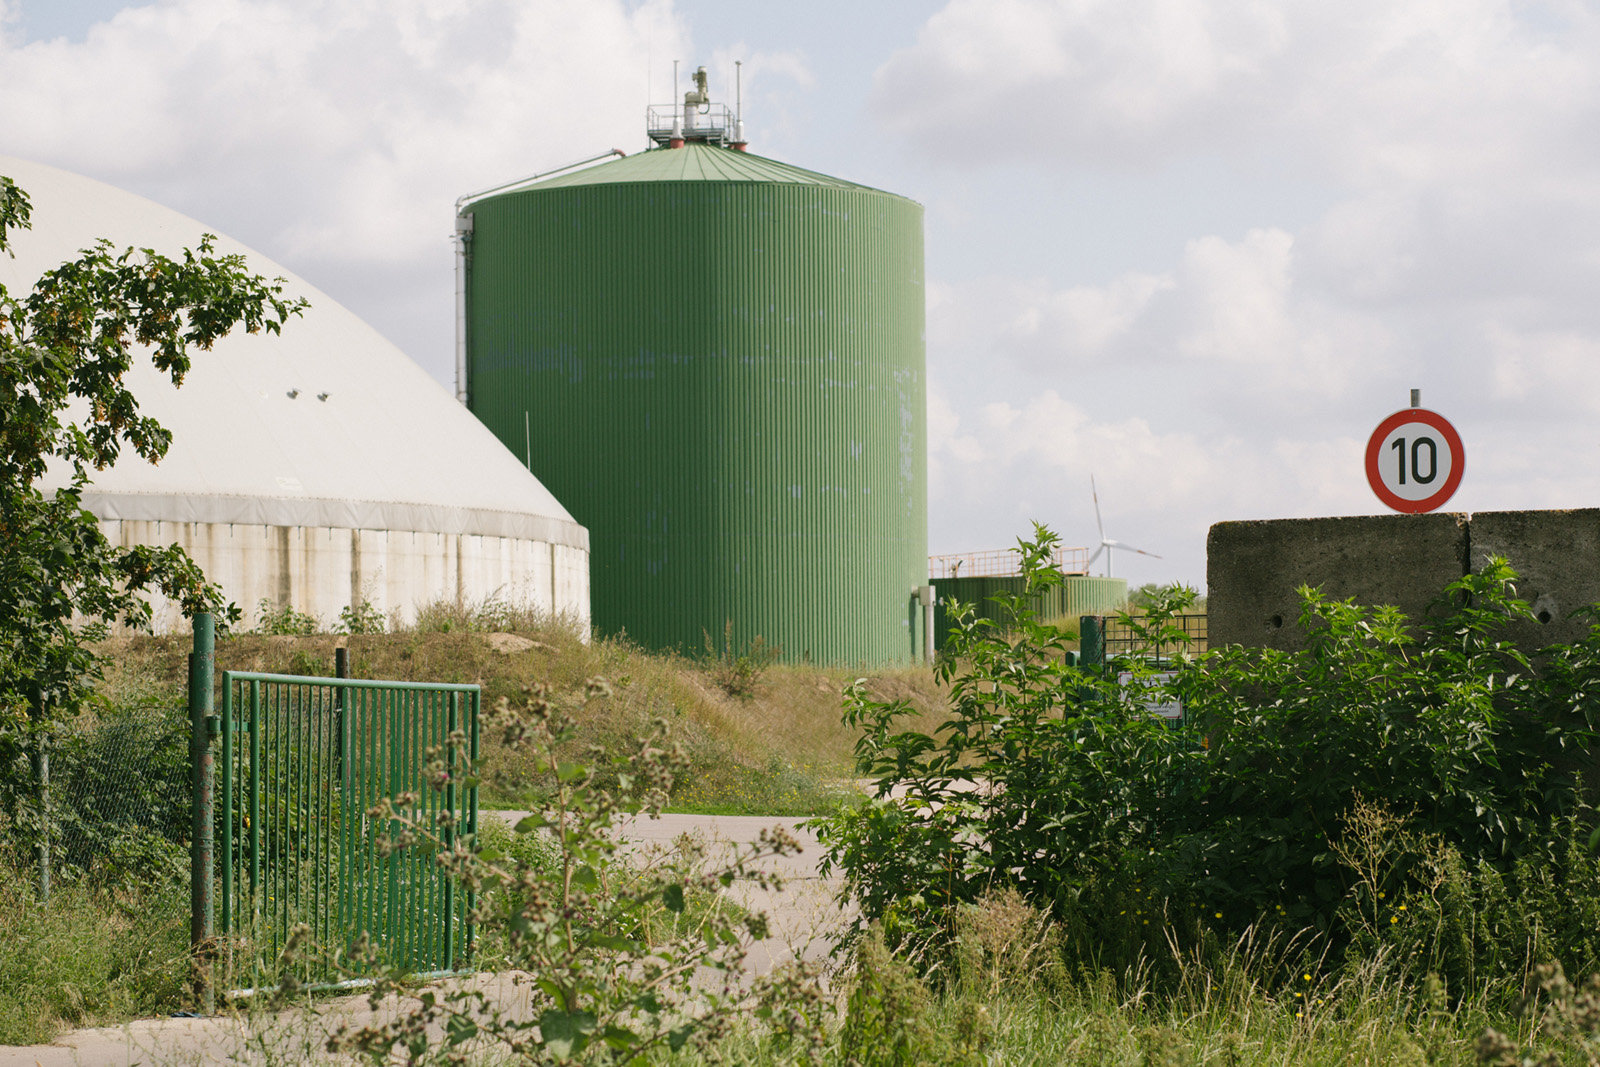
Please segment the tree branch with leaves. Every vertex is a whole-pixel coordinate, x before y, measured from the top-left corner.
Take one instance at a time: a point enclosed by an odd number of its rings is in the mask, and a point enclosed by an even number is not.
[[[171,442],[171,432],[142,411],[127,381],[136,360],[146,359],[181,386],[196,350],[205,351],[233,331],[276,333],[308,304],[285,295],[283,278],[268,280],[249,271],[242,255],[217,253],[214,236],[205,234],[197,247],[173,259],[148,248],[119,250],[103,239],[41,276],[27,294],[13,294],[0,284],[0,805],[14,806],[15,766],[30,734],[81,705],[99,673],[91,644],[115,624],[147,628],[152,614],[148,594],[158,592],[180,603],[187,614],[209,610],[228,622],[239,615],[180,547],[112,546],[81,498],[94,473],[115,463],[126,446],[149,463],[160,462]],[[31,200],[11,179],[0,176],[0,251],[10,257],[14,232],[31,227]],[[69,471],[66,486],[43,487],[50,467]]]

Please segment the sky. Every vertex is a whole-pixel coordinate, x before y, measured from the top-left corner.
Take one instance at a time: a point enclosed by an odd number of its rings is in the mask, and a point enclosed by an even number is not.
[[[1161,557],[1114,553],[1113,572],[1133,583],[1182,581],[1204,590],[1206,530],[1217,521],[1384,513],[1362,470],[1366,437],[1415,390],[1461,432],[1467,465],[1449,510],[1568,508],[1600,505],[1600,0],[937,0],[789,5],[713,0],[0,0],[0,152],[56,165],[144,195],[258,249],[358,313],[444,384],[453,382],[452,215],[457,196],[607,151],[643,149],[645,106],[672,102],[672,62],[709,68],[713,98],[731,102],[736,59],[752,152],[902,194],[925,205],[931,552],[1004,548],[1042,521],[1072,546],[1098,543],[1092,476],[1108,536]]]

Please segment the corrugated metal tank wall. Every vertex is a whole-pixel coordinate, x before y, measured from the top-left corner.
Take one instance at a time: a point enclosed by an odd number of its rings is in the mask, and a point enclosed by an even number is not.
[[[468,305],[470,406],[592,533],[592,615],[598,631],[621,632],[650,647],[698,650],[730,622],[736,647],[759,635],[790,659],[835,662],[911,660],[923,641],[913,589],[926,581],[926,461],[922,207],[892,194],[793,171],[800,180],[567,180],[474,203]],[[728,150],[692,146],[670,152],[672,164],[697,152],[721,166]],[[784,173],[781,165],[747,156],[732,163]],[[660,167],[665,151],[636,165]],[[594,172],[635,164],[634,156]]]
[[[1059,624],[1076,631],[1079,617],[1085,615],[1111,615],[1125,609],[1128,597],[1127,579],[1069,575],[1060,584],[1034,600],[1030,605],[1041,620]],[[947,606],[950,600],[974,606],[977,617],[1001,620],[1008,616],[991,598],[1002,595],[1021,595],[1026,589],[1026,580],[1019,576],[980,577],[937,578],[933,580],[938,600],[936,642],[941,648],[951,628],[952,614]]]

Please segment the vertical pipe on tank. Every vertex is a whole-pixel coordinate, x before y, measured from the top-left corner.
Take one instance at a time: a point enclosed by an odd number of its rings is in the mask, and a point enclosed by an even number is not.
[[[930,665],[935,661],[935,641],[934,634],[935,626],[936,588],[929,583],[918,587],[917,593],[923,612],[923,645],[924,661]]]
[[[456,215],[453,243],[455,247],[455,377],[456,399],[464,405],[468,404],[466,317],[467,271],[468,249],[473,228],[473,216],[469,213]]]

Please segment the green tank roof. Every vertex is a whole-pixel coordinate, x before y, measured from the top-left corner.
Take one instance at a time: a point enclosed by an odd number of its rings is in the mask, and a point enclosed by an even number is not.
[[[649,150],[556,177],[524,187],[522,191],[605,184],[645,182],[740,182],[783,183],[845,189],[881,191],[749,153],[702,144],[690,143],[676,149],[662,148]]]

